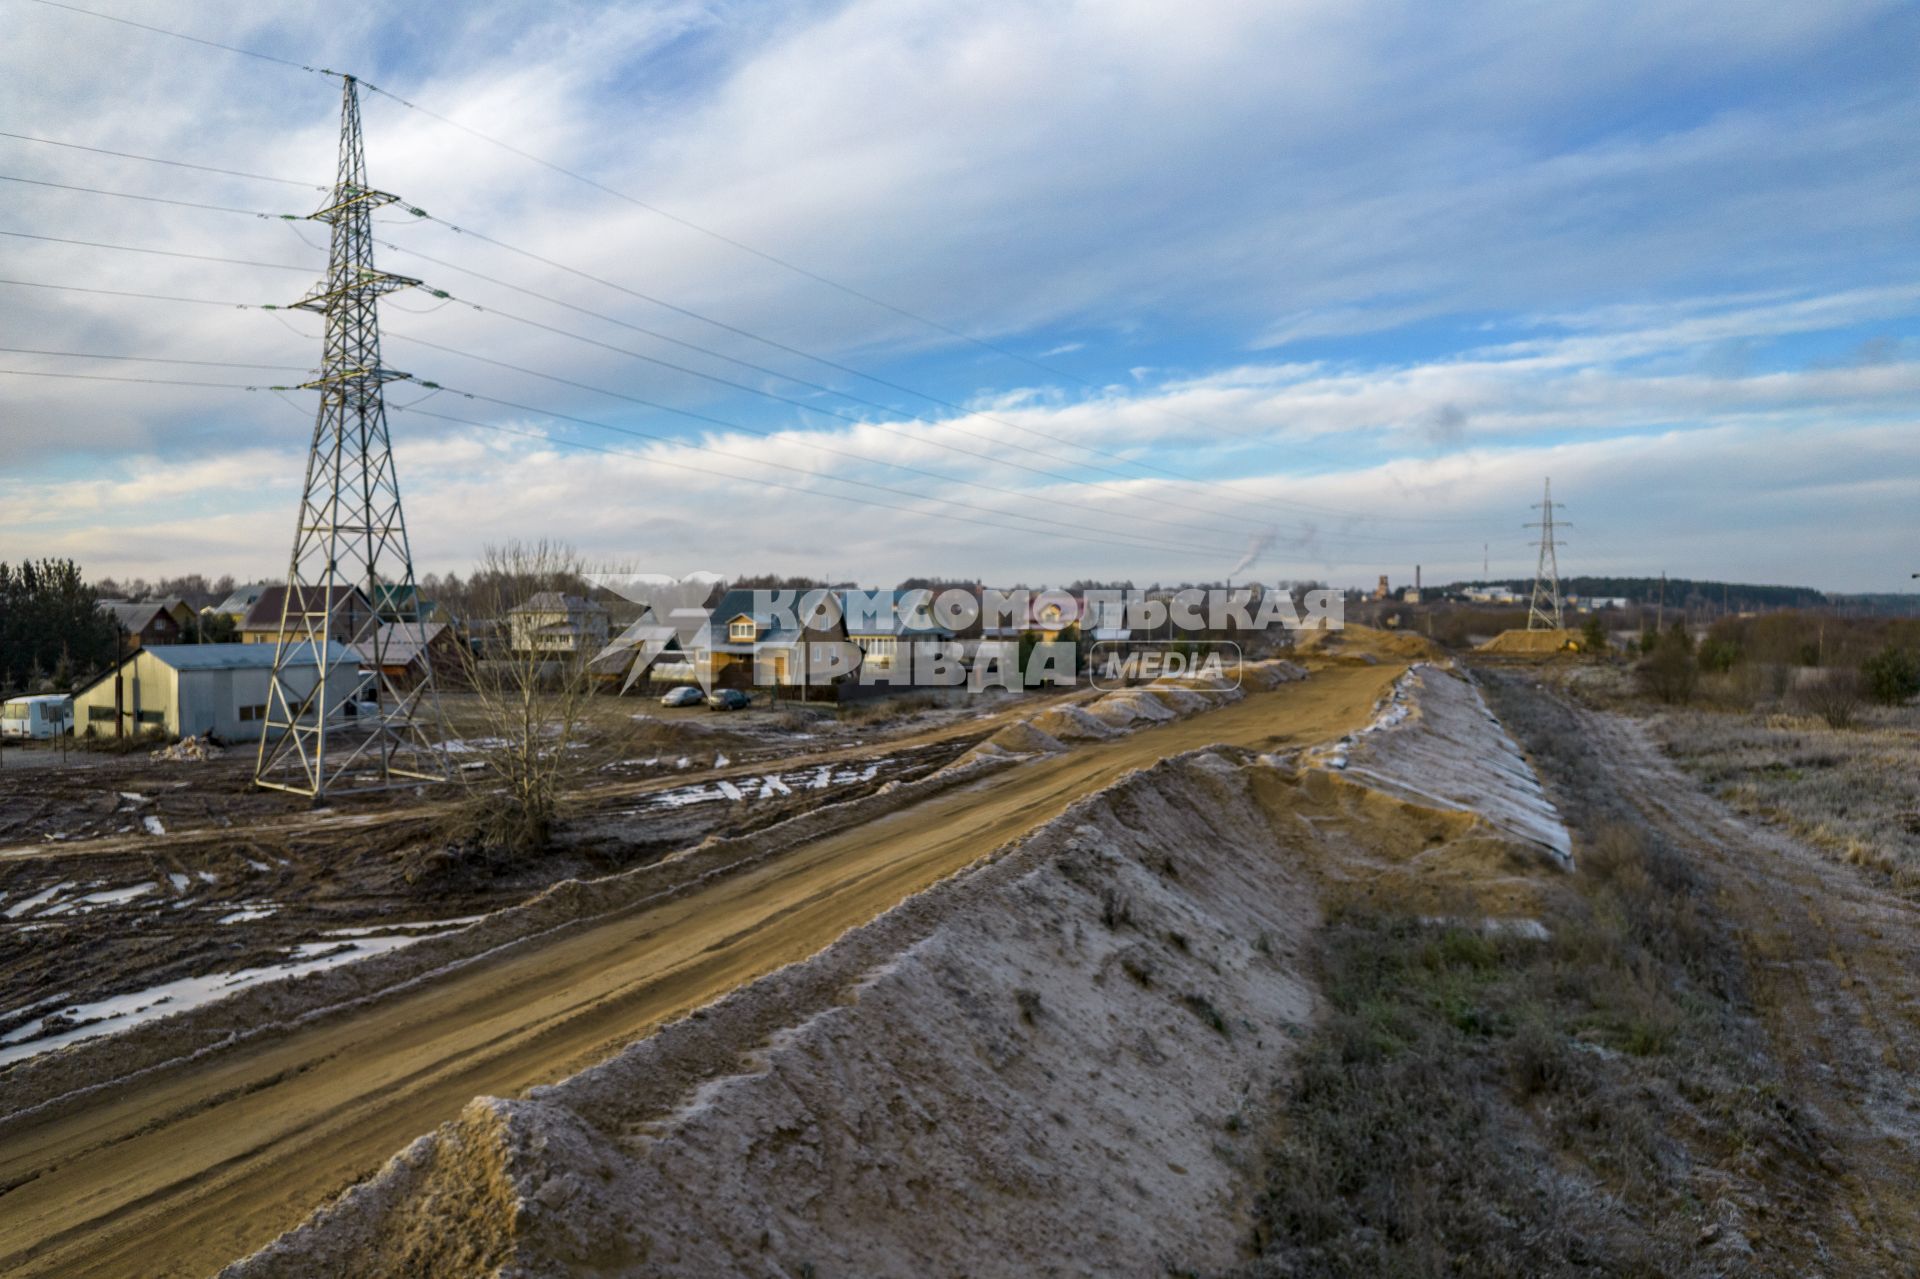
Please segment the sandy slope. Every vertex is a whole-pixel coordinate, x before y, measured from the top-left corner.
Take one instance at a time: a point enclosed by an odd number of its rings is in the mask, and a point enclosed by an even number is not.
[[[85,1109],[10,1127],[0,1148],[0,1269],[9,1274],[169,1275],[205,1273],[267,1241],[328,1196],[368,1173],[411,1138],[456,1115],[475,1094],[510,1095],[575,1072],[657,1025],[820,948],[911,894],[1038,826],[1130,770],[1215,741],[1262,749],[1327,740],[1363,722],[1399,666],[1337,668],[1202,715],[1025,764],[664,900],[520,947],[339,1016],[98,1093]]]

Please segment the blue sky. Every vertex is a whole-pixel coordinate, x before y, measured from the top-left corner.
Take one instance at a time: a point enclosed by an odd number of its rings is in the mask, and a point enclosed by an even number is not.
[[[729,326],[725,329],[401,215],[379,225],[381,262],[488,310],[398,294],[384,314],[389,365],[530,409],[440,395],[392,421],[420,569],[465,570],[485,542],[544,534],[637,569],[810,570],[877,581],[935,571],[1008,581],[1219,576],[1259,541],[1258,575],[1356,581],[1531,571],[1522,525],[1548,473],[1573,522],[1562,568],[1904,591],[1919,558],[1920,253],[1920,11],[1909,3],[1415,4],[555,4],[318,6],[101,2],[102,11],[344,71],[694,223],[1000,348],[967,342],[540,167],[375,94],[363,102],[372,180],[447,219]],[[98,573],[282,572],[312,406],[309,396],[0,376],[0,557],[70,553]],[[324,183],[331,171],[338,88],[325,78],[20,0],[3,0],[0,114],[15,133]],[[283,264],[295,270],[196,262],[0,237],[0,278],[236,301],[291,301],[322,262],[322,229],[4,183],[0,228]],[[294,382],[319,350],[312,318],[0,285],[0,346],[280,366],[286,371],[135,365],[136,374],[182,380]],[[310,211],[319,193],[0,138],[0,174],[275,212]],[[754,395],[502,317],[501,311],[752,386]],[[0,368],[132,374],[111,362],[0,353]]]

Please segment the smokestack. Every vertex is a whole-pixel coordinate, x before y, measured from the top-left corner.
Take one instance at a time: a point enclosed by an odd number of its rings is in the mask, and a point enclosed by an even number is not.
[[[1414,586],[1417,594],[1421,589],[1421,566],[1416,563],[1415,580]]]

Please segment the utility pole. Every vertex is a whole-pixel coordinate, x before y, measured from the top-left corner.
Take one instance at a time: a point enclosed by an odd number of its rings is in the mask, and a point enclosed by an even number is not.
[[[1661,574],[1656,619],[1656,631],[1664,630],[1664,599],[1667,577],[1664,569]]]
[[[1545,482],[1543,502],[1533,508],[1541,511],[1541,520],[1523,526],[1540,530],[1537,568],[1530,602],[1527,630],[1563,629],[1561,598],[1557,566],[1557,549],[1560,544],[1555,539],[1554,508],[1559,505],[1551,499],[1550,476]]]
[[[377,311],[379,296],[421,282],[374,269],[371,212],[398,199],[368,186],[356,81],[343,75],[342,119],[336,182],[324,207],[310,217],[332,228],[327,279],[293,306],[325,316],[321,376],[302,387],[321,393],[295,534],[255,776],[256,785],[311,796],[316,802],[330,792],[380,789],[422,780],[445,781],[448,768],[435,742],[444,734],[427,645],[419,643],[422,677],[403,693],[387,674],[390,639],[381,615],[411,626],[410,642],[425,638],[384,407],[383,385],[409,376],[381,363]]]

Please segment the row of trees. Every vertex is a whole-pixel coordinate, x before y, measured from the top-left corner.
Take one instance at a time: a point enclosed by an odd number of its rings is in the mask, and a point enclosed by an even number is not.
[[[113,661],[120,642],[117,625],[96,608],[96,595],[73,560],[42,559],[13,566],[0,562],[0,684],[9,689],[36,689],[48,679],[62,688]]]
[[[130,578],[123,582],[112,578],[103,578],[93,584],[99,598],[140,600],[178,598],[196,610],[223,602],[236,589],[237,583],[231,575],[224,575],[210,580],[204,574],[190,574],[151,581],[141,577]]]
[[[1677,623],[1664,632],[1647,632],[1635,646],[1641,658],[1635,670],[1644,688],[1662,701],[1681,704],[1692,699],[1704,675],[1720,677],[1722,685],[1743,691],[1745,701],[1792,701],[1836,727],[1848,727],[1864,704],[1901,705],[1920,695],[1920,623],[1900,620],[1841,618],[1828,615],[1789,613],[1757,618],[1731,619],[1715,624],[1697,644],[1690,630]]]

